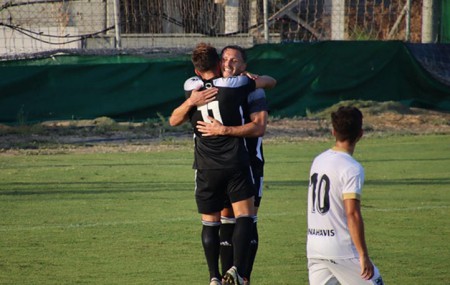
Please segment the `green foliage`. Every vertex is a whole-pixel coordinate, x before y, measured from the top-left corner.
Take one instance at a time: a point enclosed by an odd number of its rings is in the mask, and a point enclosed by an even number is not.
[[[371,32],[364,28],[362,27],[356,26],[350,31],[349,32],[349,39],[351,40],[362,41],[377,40],[377,36],[375,33]]]
[[[0,156],[0,245],[0,284],[208,284],[208,275],[200,239],[201,222],[194,201],[194,172],[192,168],[192,145],[187,143],[171,150],[140,153],[116,153]],[[362,201],[369,251],[373,260],[380,269],[387,284],[446,284],[450,278],[448,265],[449,206],[450,140],[448,136],[380,137],[363,138],[354,154],[366,169],[366,182]],[[270,142],[265,143],[266,167],[264,196],[259,215],[260,245],[252,280],[257,285],[292,284],[307,284],[307,270],[305,254],[306,230],[306,197],[310,164],[314,156],[332,145],[330,141]]]

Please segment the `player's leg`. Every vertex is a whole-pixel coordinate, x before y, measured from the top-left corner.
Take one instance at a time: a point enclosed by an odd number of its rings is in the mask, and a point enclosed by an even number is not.
[[[225,208],[221,212],[220,240],[220,257],[222,272],[222,276],[229,269],[233,266],[233,248],[232,239],[236,221],[234,214],[231,207],[231,203],[228,198],[225,204]]]
[[[253,267],[255,261],[258,248],[259,244],[259,238],[257,226],[257,215],[253,216],[253,220],[251,232],[249,250],[247,262],[246,267],[246,271],[245,276],[250,280]]]
[[[256,192],[255,195],[255,213],[254,217],[253,228],[250,245],[250,250],[247,265],[247,271],[246,276],[250,282],[252,271],[259,245],[259,238],[257,225],[258,219],[257,215],[260,204],[261,203],[262,195],[263,180],[262,171],[259,171],[254,168],[252,168],[254,176],[254,183]]]
[[[205,256],[207,262],[210,278],[210,280],[216,279],[220,280],[221,278],[219,267],[220,239],[219,237],[220,221],[220,212],[223,207],[223,202],[225,198],[225,189],[223,186],[223,179],[221,171],[205,170],[196,170],[196,187],[195,194],[198,211],[201,215],[202,221],[202,227],[201,238]]]
[[[216,278],[219,279],[220,275],[218,261],[220,250],[220,241],[219,237],[220,221],[220,213],[217,213],[209,215],[202,214],[202,227],[201,238],[205,256],[207,263],[210,276],[210,279]]]
[[[343,284],[374,285],[382,285],[384,284],[378,268],[374,264],[374,275],[370,280],[366,280],[361,277],[361,270],[359,260],[360,259],[355,258],[351,259],[336,260],[330,265],[330,269],[335,277]]]
[[[224,275],[225,284],[241,284],[242,278],[240,277],[246,277],[248,256],[253,225],[253,216],[255,215],[254,206],[254,189],[253,182],[251,178],[251,173],[249,168],[235,171],[230,180],[228,193],[231,201],[234,213],[236,217],[236,223],[233,235],[234,261],[234,266]]]
[[[341,285],[338,281],[333,275],[328,266],[329,261],[327,260],[315,259],[308,259],[308,266],[309,284],[312,285]]]
[[[236,223],[233,235],[234,259],[234,264],[238,269],[239,274],[248,278],[247,274],[248,272],[248,262],[250,250],[251,243],[251,239],[253,236],[254,214],[250,211],[246,210],[253,208],[253,197],[248,199],[234,203],[233,204],[233,208],[236,215]]]
[[[249,255],[249,250],[251,238],[251,234],[253,230],[252,226],[253,224],[253,218],[251,214],[243,214],[245,215],[236,216],[236,223],[232,239],[234,252],[233,253],[234,259],[233,263],[234,265],[225,273],[224,278],[224,285],[240,285],[244,284],[244,281],[248,280],[246,274],[248,271],[247,267]],[[233,208],[236,213],[240,213],[235,208],[241,208],[245,205],[249,207],[253,206],[253,199],[249,197],[249,199],[235,203],[233,203]],[[234,204],[239,204],[237,206]]]

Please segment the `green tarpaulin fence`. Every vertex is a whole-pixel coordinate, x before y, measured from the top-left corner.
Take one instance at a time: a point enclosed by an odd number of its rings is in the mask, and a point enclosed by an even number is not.
[[[102,116],[107,116],[117,120],[136,121],[170,115],[171,111],[184,100],[183,85],[185,79],[194,75],[189,55],[161,57],[123,56],[58,56],[46,59],[4,62],[0,64],[0,123],[16,123],[19,119],[33,122],[53,120],[90,119]],[[406,105],[431,109],[450,111],[450,87],[436,80],[422,68],[410,53],[406,45],[400,42],[334,42],[259,45],[248,50],[249,70],[258,74],[269,74],[277,79],[278,84],[276,88],[267,92],[272,115],[286,117],[305,115],[309,111],[317,111],[343,100],[356,99],[382,101],[398,101]]]

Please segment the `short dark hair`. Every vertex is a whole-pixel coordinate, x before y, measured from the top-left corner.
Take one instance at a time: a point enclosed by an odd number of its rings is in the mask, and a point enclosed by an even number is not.
[[[223,48],[221,52],[221,55],[223,55],[224,51],[228,49],[231,49],[239,51],[241,55],[244,62],[247,62],[247,55],[245,49],[237,45],[228,45]]]
[[[218,66],[220,62],[220,58],[217,52],[216,48],[215,48],[209,44],[205,43],[199,43],[195,48],[192,53],[191,60],[194,66],[194,68],[201,72],[204,72],[214,70]]]
[[[335,132],[336,139],[339,141],[348,141],[353,144],[359,137],[361,133],[362,126],[363,116],[361,112],[358,108],[351,106],[342,106],[336,111],[331,114],[332,125]]]

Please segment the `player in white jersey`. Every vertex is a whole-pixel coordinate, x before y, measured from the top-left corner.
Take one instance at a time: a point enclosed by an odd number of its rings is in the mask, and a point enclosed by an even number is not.
[[[364,180],[364,169],[352,156],[356,145],[363,133],[362,126],[362,114],[356,107],[341,107],[331,114],[333,133],[336,139],[335,146],[331,149],[325,151],[316,157],[311,165],[308,198],[308,214],[307,253],[310,285],[323,285],[346,284],[352,285],[365,284],[384,284],[378,269],[370,260],[364,233],[364,225],[361,213],[360,202]]]

